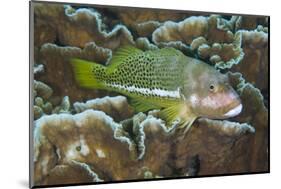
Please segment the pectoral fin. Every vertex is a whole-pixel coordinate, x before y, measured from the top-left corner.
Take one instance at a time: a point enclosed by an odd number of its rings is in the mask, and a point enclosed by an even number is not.
[[[181,122],[180,118],[179,120],[179,115],[182,108],[182,104],[175,104],[160,111],[160,118],[166,121],[166,126],[170,129],[174,124],[175,126],[176,122]]]
[[[175,128],[184,129],[184,134],[188,132],[188,131],[191,127],[197,116],[195,115],[190,111],[184,105],[180,104],[166,108],[161,111],[160,112],[160,117],[164,120],[166,121],[166,125],[169,129],[172,128],[172,130],[177,129]]]
[[[133,106],[136,112],[145,112],[149,110],[156,109],[160,109],[161,107],[154,104],[148,102],[139,98],[130,98],[129,101],[130,105]]]

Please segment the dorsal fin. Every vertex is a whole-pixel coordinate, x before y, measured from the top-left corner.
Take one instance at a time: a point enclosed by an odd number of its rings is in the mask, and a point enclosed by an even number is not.
[[[161,49],[157,52],[159,53],[163,56],[172,56],[172,57],[176,56],[180,56],[184,55],[182,52],[172,47],[165,47]]]
[[[114,70],[118,65],[123,63],[126,58],[135,54],[143,52],[143,51],[133,46],[129,45],[121,47],[114,53],[113,54],[108,67],[109,70]]]

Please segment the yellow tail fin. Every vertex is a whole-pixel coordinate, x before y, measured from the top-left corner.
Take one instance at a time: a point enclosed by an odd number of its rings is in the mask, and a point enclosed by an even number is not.
[[[79,86],[90,89],[102,89],[104,88],[102,80],[98,79],[96,74],[97,72],[100,76],[101,75],[105,73],[105,67],[99,64],[92,62],[75,58],[70,60],[71,65],[72,65],[75,77],[76,80],[79,85]]]

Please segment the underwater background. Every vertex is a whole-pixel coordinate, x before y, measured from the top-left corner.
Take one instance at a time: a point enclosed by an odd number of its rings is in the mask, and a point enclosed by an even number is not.
[[[34,77],[33,88],[34,132],[34,185],[73,184],[109,181],[215,175],[226,174],[268,172],[268,68],[268,30],[269,18],[264,16],[244,16],[218,15],[193,12],[114,7],[108,8],[53,4],[32,3],[34,14],[34,64],[33,71]],[[68,58],[79,58],[107,65],[113,53],[121,46],[130,44],[145,51],[169,46],[178,49],[186,55],[202,60],[229,76],[232,85],[239,94],[243,105],[243,111],[239,116],[226,120],[198,119],[184,138],[179,131],[169,135],[162,121],[158,119],[156,110],[137,114],[129,104],[126,97],[117,93],[100,90],[89,90],[78,87]]]

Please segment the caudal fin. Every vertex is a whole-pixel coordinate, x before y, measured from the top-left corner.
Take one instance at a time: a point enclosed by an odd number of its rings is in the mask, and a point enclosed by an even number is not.
[[[102,82],[99,78],[98,80],[96,73],[103,74],[104,72],[105,67],[99,64],[92,62],[75,58],[70,60],[74,73],[75,78],[79,86],[90,89],[103,89],[103,80]]]

